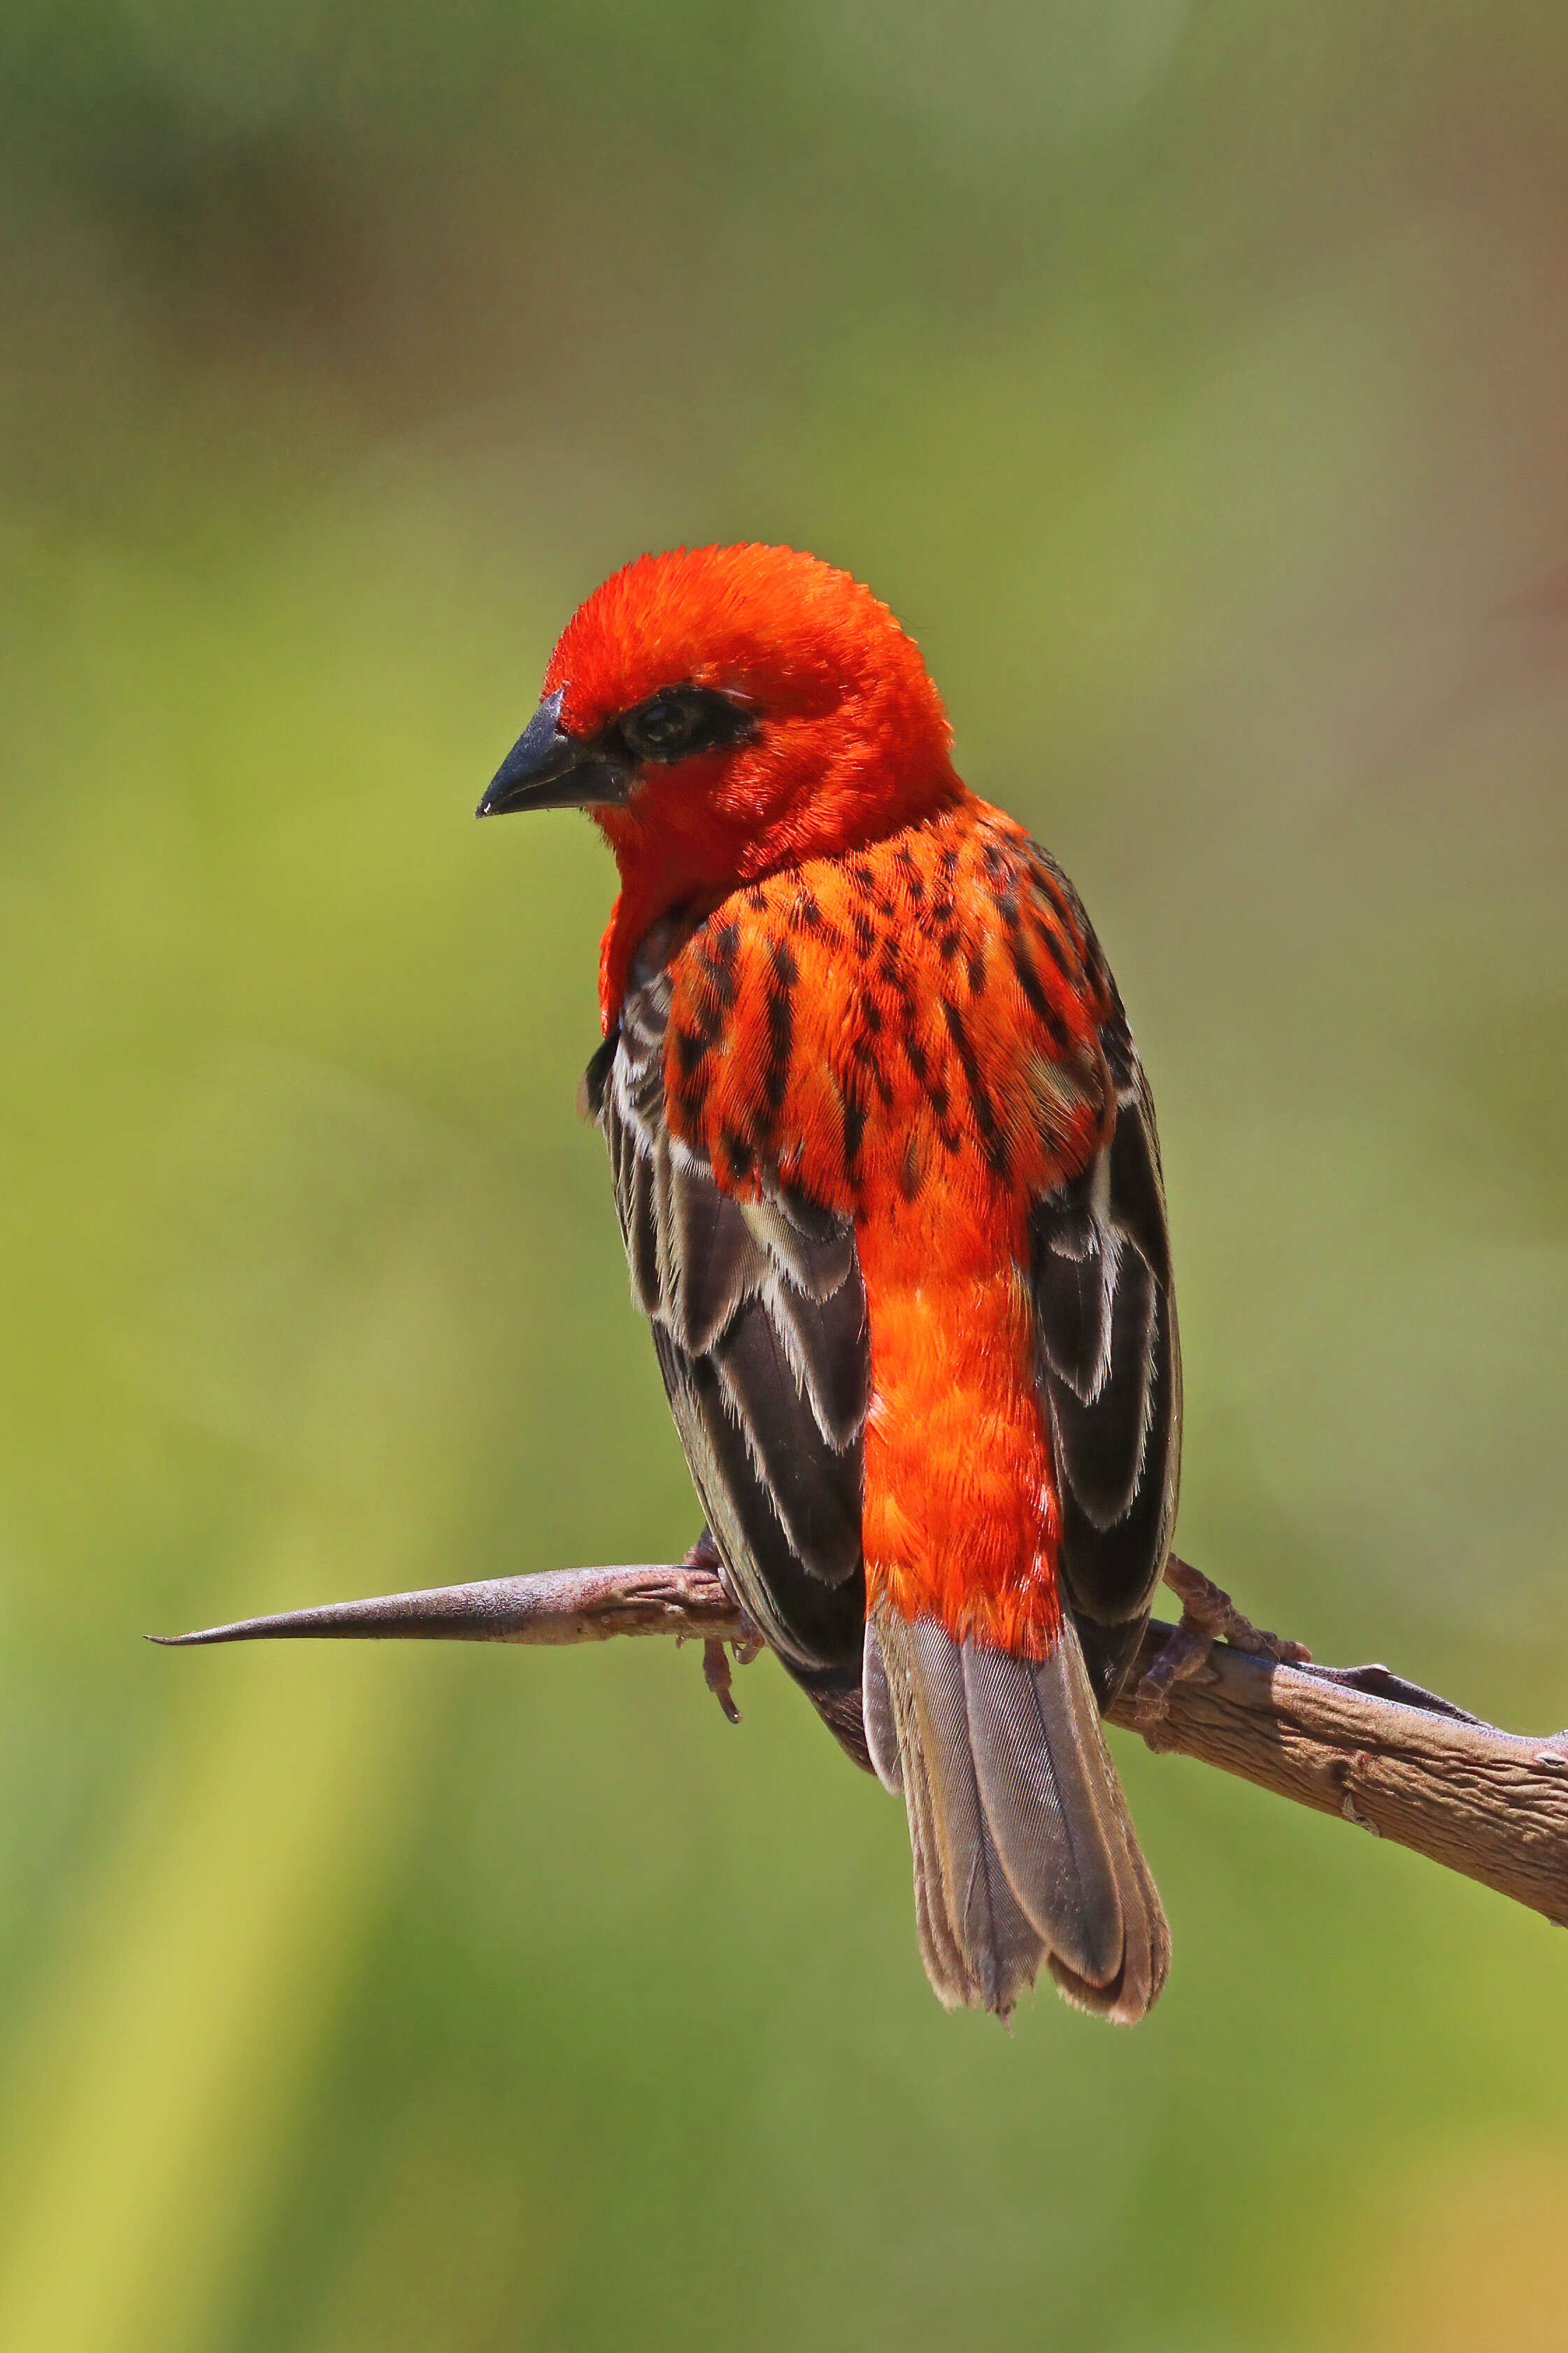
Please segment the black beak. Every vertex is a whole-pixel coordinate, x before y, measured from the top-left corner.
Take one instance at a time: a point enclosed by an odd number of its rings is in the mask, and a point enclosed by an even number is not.
[[[569,736],[557,726],[564,689],[546,696],[492,780],[475,812],[479,818],[519,810],[624,805],[635,776],[632,766],[600,742],[583,743]]]

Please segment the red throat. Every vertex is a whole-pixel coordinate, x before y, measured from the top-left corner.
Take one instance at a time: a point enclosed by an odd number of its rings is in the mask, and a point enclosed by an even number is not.
[[[711,688],[755,712],[755,724],[742,743],[666,767],[644,767],[627,806],[594,811],[616,859],[622,889],[601,953],[601,1002],[606,1030],[616,1017],[635,949],[658,920],[677,909],[700,919],[731,892],[820,853],[847,851],[881,839],[960,798],[945,713],[918,649],[886,607],[847,575],[795,550],[750,544],[641,557],[598,588],[567,625],[546,673],[545,691],[564,691],[561,724],[574,735],[591,738],[644,699],[680,684]]]

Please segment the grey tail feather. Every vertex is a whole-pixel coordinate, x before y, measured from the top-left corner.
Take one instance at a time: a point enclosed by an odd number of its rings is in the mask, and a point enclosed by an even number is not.
[[[1068,1616],[1051,1656],[1041,1662],[952,1636],[933,1620],[906,1621],[883,1603],[867,1620],[863,1710],[871,1761],[882,1781],[905,1796],[913,1858],[917,1925],[927,1976],[946,2007],[983,2007],[1005,2017],[1044,1964],[1070,2002],[1121,2023],[1141,2019],[1158,1997],[1169,1962],[1169,1932],[1157,1892],[1141,1853],[1104,1737],[1076,1630]]]

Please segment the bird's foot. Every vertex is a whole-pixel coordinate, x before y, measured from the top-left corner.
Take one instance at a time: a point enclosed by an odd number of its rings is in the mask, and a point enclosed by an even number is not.
[[[721,1584],[725,1582],[721,1557],[710,1530],[705,1525],[699,1537],[689,1548],[681,1564],[682,1567],[706,1572],[715,1577]]]
[[[757,1657],[763,1647],[763,1639],[731,1589],[718,1549],[710,1531],[706,1528],[689,1551],[681,1566],[713,1574],[740,1615],[742,1628],[739,1639],[728,1641],[718,1636],[703,1640],[703,1672],[705,1682],[730,1724],[739,1725],[742,1716],[733,1697],[731,1663],[745,1666]]]
[[[708,1688],[717,1701],[727,1721],[737,1725],[742,1719],[732,1694],[732,1677],[730,1653],[723,1640],[714,1638],[705,1639],[703,1649],[703,1675]]]
[[[1286,1664],[1309,1664],[1311,1655],[1305,1646],[1257,1627],[1236,1606],[1225,1591],[1189,1565],[1172,1556],[1165,1567],[1164,1580],[1182,1599],[1182,1618],[1163,1651],[1139,1683],[1137,1711],[1144,1726],[1158,1723],[1166,1715],[1172,1690],[1178,1683],[1209,1672],[1212,1646],[1217,1639],[1245,1651]]]
[[[1173,1556],[1166,1562],[1165,1581],[1183,1600],[1183,1624],[1212,1640],[1222,1639],[1230,1645],[1284,1664],[1310,1664],[1311,1652],[1302,1644],[1258,1627],[1237,1608],[1228,1594],[1198,1571]]]

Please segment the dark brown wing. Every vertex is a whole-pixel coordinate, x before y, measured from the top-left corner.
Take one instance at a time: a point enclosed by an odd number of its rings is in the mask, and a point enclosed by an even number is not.
[[[670,1135],[665,1115],[662,1051],[672,992],[668,973],[657,972],[628,994],[618,1030],[589,1069],[588,1097],[605,1133],[635,1300],[650,1320],[669,1403],[697,1491],[734,1593],[857,1762],[868,1764],[859,1710],[865,1608],[861,1545],[862,1437],[869,1394],[868,1324],[852,1226],[781,1191],[749,1205],[718,1189],[707,1163]]]
[[[1137,1649],[1173,1534],[1179,1474],[1182,1408],[1180,1356],[1159,1149],[1152,1102],[1112,982],[1101,976],[1115,1008],[1101,1035],[1116,1102],[1116,1122],[1109,1141],[1080,1176],[1037,1203],[1030,1221],[1038,1388],[1051,1425],[1063,1519],[1061,1569],[1096,1694],[1103,1709],[1113,1697]]]

